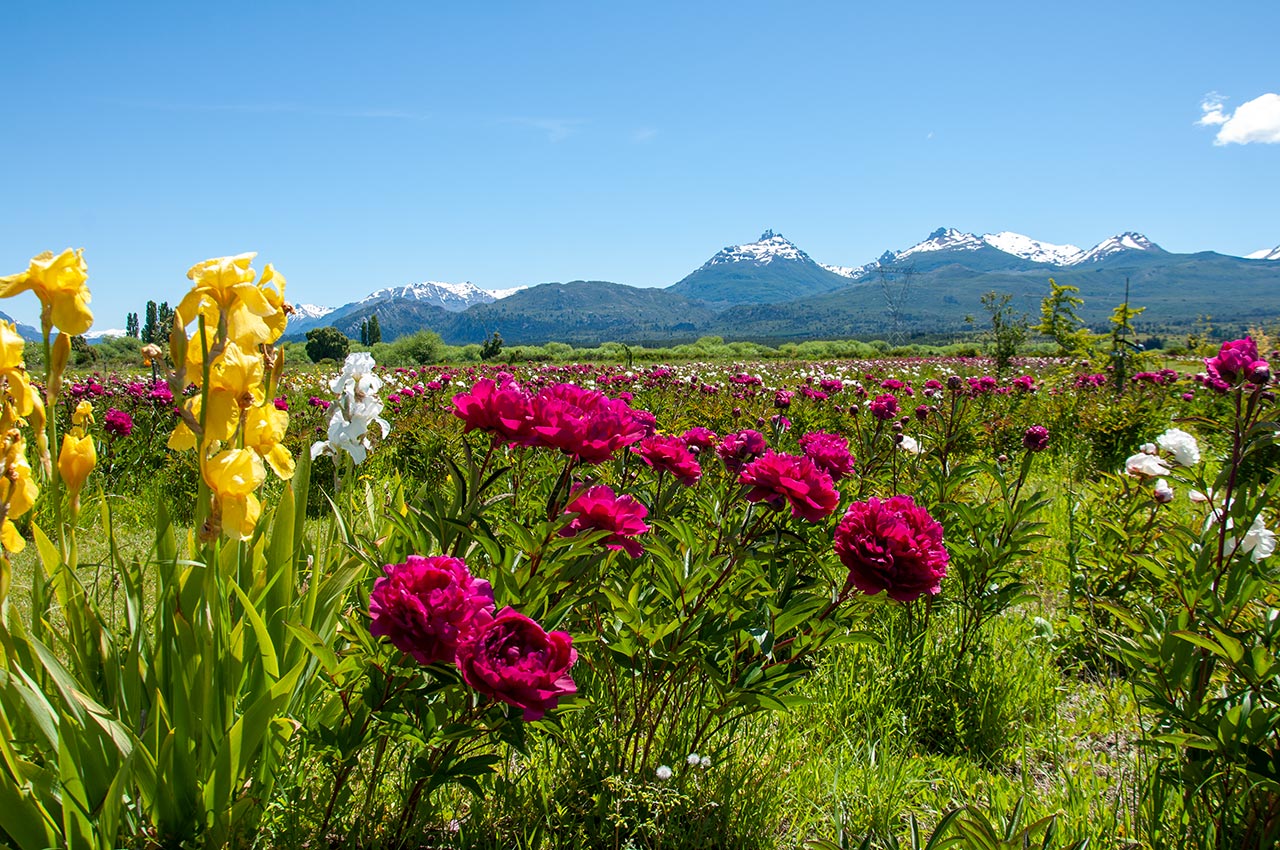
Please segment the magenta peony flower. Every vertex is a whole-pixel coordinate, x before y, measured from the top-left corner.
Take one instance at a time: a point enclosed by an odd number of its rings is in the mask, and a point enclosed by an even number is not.
[[[488,582],[471,576],[464,562],[458,558],[410,555],[405,563],[384,566],[384,576],[377,579],[370,595],[371,634],[388,638],[393,645],[412,656],[424,665],[453,659],[461,636],[470,628],[473,618],[480,613],[491,613],[493,609],[493,592]]]
[[[544,389],[532,400],[533,424],[529,444],[557,449],[586,463],[593,464],[608,460],[619,450],[641,440],[645,435],[647,425],[636,417],[636,412],[626,402],[570,384],[560,384]]]
[[[516,385],[509,383],[499,387],[492,379],[480,379],[467,393],[459,393],[453,396],[454,414],[465,422],[464,433],[477,429],[491,433],[500,439],[520,443],[528,439],[532,426],[532,414],[529,396]]]
[[[495,616],[486,611],[475,616],[472,627],[459,643],[455,662],[467,684],[482,694],[522,709],[525,720],[534,722],[556,707],[560,698],[576,693],[577,688],[568,672],[577,659],[570,634],[558,631],[547,632],[533,620],[507,606]]]
[[[636,446],[630,450],[636,454],[648,465],[656,470],[669,472],[687,486],[692,486],[701,478],[702,470],[681,436],[650,435],[646,437]]]
[[[740,472],[744,465],[764,454],[767,446],[764,436],[758,431],[748,429],[725,435],[717,448],[717,452],[727,470],[733,473]]]
[[[650,527],[643,521],[647,515],[647,508],[631,495],[618,495],[607,485],[597,485],[584,490],[576,490],[564,511],[565,515],[578,514],[567,527],[561,530],[560,536],[572,536],[582,531],[610,531],[611,535],[604,539],[604,543],[609,549],[626,551],[631,557],[638,557],[643,554],[643,547],[635,537],[648,531]]]
[[[289,411],[289,406],[287,398],[288,397],[282,396],[273,399],[273,405],[276,410],[285,411]]]
[[[785,409],[790,407],[794,397],[794,393],[788,390],[780,389],[775,392],[774,403],[775,408],[780,409]]]
[[[682,439],[687,447],[696,454],[714,448],[718,440],[717,434],[709,429],[700,426],[689,429],[682,435]]]
[[[1230,385],[1234,385],[1247,381],[1264,384],[1270,379],[1269,364],[1260,358],[1255,340],[1247,336],[1242,339],[1224,342],[1217,356],[1204,360],[1206,369],[1211,379]]]
[[[1038,425],[1028,427],[1024,433],[1023,442],[1024,447],[1029,451],[1034,452],[1039,452],[1047,448],[1049,441],[1049,430],[1044,426]]]
[[[821,469],[829,474],[833,482],[837,482],[853,471],[855,461],[849,451],[847,439],[840,435],[817,431],[802,435],[798,444],[805,455]]]
[[[809,521],[819,521],[830,515],[839,504],[839,494],[834,488],[831,476],[820,468],[810,458],[769,451],[743,468],[739,476],[739,482],[752,488],[745,496],[750,501],[762,501],[778,510],[790,503],[793,517],[801,517]]]
[[[111,407],[104,416],[103,425],[103,430],[114,437],[126,437],[130,435],[133,427],[132,417],[126,412]]]
[[[899,412],[899,406],[897,398],[893,394],[887,393],[876,397],[869,405],[871,414],[877,419],[883,421],[887,421],[895,418]]]
[[[849,572],[845,588],[854,587],[870,596],[885,590],[892,599],[909,603],[924,594],[939,593],[941,579],[945,577],[949,556],[943,545],[943,528],[924,508],[916,505],[909,495],[897,495],[883,502],[876,498],[851,504],[835,530],[834,550]]]

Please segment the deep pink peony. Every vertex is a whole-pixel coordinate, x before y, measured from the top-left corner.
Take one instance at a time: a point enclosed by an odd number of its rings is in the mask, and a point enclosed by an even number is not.
[[[459,643],[455,662],[467,684],[482,694],[522,709],[525,720],[534,722],[556,707],[560,698],[576,693],[577,687],[568,672],[577,659],[570,634],[558,631],[547,632],[533,620],[508,607],[494,615],[487,611],[476,616],[472,627]]]
[[[900,409],[897,398],[893,394],[888,393],[877,396],[869,405],[871,414],[877,419],[883,421],[887,421],[895,418],[898,414]]]
[[[493,608],[493,592],[488,582],[471,576],[464,562],[458,558],[410,555],[405,563],[384,566],[384,576],[377,579],[370,595],[371,634],[388,638],[393,645],[412,656],[424,665],[453,659],[461,636],[470,627],[472,619],[480,612],[491,613]]]
[[[765,453],[767,446],[764,436],[758,431],[749,429],[725,435],[717,448],[717,452],[727,470],[734,473],[741,471],[745,464],[757,458]]]
[[[543,389],[533,400],[533,425],[529,444],[554,448],[592,465],[610,459],[617,451],[642,439],[648,426],[626,402],[620,399],[611,399],[603,393],[584,389],[574,384],[560,384]]]
[[[648,531],[649,527],[644,521],[648,509],[631,495],[618,495],[607,485],[597,485],[587,489],[575,491],[563,513],[578,515],[560,532],[560,536],[572,536],[583,531],[607,531],[612,533],[603,540],[607,547],[614,550],[624,550],[632,557],[639,557],[645,551],[636,537]]]
[[[699,426],[687,430],[682,436],[683,441],[692,452],[698,453],[712,449],[717,445],[718,437],[716,433],[707,428]]]
[[[841,561],[849,570],[846,587],[853,586],[870,596],[885,590],[891,599],[909,603],[924,594],[937,594],[947,570],[949,555],[943,544],[943,528],[924,508],[917,505],[908,495],[897,495],[883,502],[875,498],[851,504],[835,530],[834,549]]]
[[[529,395],[515,384],[509,383],[500,386],[488,378],[477,381],[469,391],[453,395],[454,415],[465,422],[464,432],[479,429],[493,434],[502,439],[522,444],[528,439],[532,425],[532,414]]]
[[[840,435],[816,431],[803,435],[798,442],[805,456],[809,458],[821,469],[828,473],[835,483],[853,472],[855,461],[849,451],[847,439]]]
[[[838,505],[840,495],[834,488],[831,477],[807,457],[776,453],[769,451],[742,469],[738,480],[751,488],[745,496],[750,501],[762,501],[778,510],[789,503],[794,517],[801,517],[809,521],[819,521],[830,515]]]
[[[1032,452],[1039,452],[1047,448],[1049,441],[1049,431],[1045,426],[1039,425],[1032,425],[1024,431],[1023,444],[1026,449]]]
[[[126,437],[130,435],[133,428],[133,422],[131,417],[127,412],[114,408],[109,408],[104,417],[103,431],[115,437]]]
[[[1211,379],[1233,385],[1246,381],[1264,384],[1270,379],[1269,364],[1260,358],[1256,343],[1251,337],[1224,342],[1217,356],[1204,360],[1206,369]]]
[[[687,486],[692,486],[701,478],[702,470],[694,456],[680,436],[667,436],[655,434],[644,438],[639,444],[630,450],[636,454],[648,465],[656,470],[669,472]]]

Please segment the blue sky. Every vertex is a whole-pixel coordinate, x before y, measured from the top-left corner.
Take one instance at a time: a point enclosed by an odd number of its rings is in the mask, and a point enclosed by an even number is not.
[[[940,225],[979,233],[1006,230],[1087,247],[1121,230],[1139,230],[1169,250],[1242,254],[1280,244],[1280,144],[1267,143],[1274,93],[1280,92],[1280,2],[1225,3],[664,3],[2,4],[0,19],[0,275],[20,271],[39,250],[84,247],[99,328],[118,327],[149,298],[176,302],[186,289],[185,270],[201,258],[256,250],[289,278],[288,300],[339,305],[381,287],[431,279],[498,288],[549,281],[601,279],[642,286],[673,284],[726,244],[752,241],[766,227],[784,233],[818,261],[851,266],[914,243]],[[25,322],[37,316],[34,299],[25,295],[0,307]]]

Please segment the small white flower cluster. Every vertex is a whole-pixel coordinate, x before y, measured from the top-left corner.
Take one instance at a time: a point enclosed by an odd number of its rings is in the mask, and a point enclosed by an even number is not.
[[[337,397],[331,408],[326,440],[314,442],[310,451],[313,459],[323,454],[337,455],[340,450],[350,454],[355,464],[363,463],[370,447],[368,432],[370,424],[376,422],[380,427],[384,439],[390,431],[390,425],[381,415],[384,405],[377,393],[383,388],[383,381],[373,373],[375,362],[371,354],[364,352],[348,354],[341,373],[330,382],[331,389]]]

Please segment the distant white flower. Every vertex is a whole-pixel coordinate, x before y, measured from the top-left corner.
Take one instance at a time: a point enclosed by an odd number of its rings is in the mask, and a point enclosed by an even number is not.
[[[1191,490],[1188,494],[1189,500],[1194,503],[1204,503],[1209,502],[1212,498],[1212,493],[1206,493],[1196,490]]]
[[[383,386],[382,380],[373,373],[375,365],[372,355],[366,352],[348,354],[341,373],[329,383],[337,398],[331,406],[326,440],[313,443],[310,453],[313,459],[323,454],[337,455],[340,450],[350,454],[355,464],[360,464],[366,458],[370,444],[368,437],[369,426],[375,422],[381,427],[381,434],[385,438],[391,429],[389,423],[381,417],[383,402],[377,394]]]
[[[712,765],[712,758],[708,755],[703,755],[700,760],[700,765],[703,770],[708,770]]]
[[[1199,447],[1194,436],[1180,429],[1172,428],[1157,437],[1157,442],[1160,446],[1173,455],[1174,462],[1181,466],[1188,467],[1198,464],[1201,458]]]
[[[1155,455],[1159,452],[1157,446],[1153,443],[1148,442],[1141,445],[1139,451],[1148,455]]]
[[[657,778],[662,781],[666,781],[672,778],[673,772],[669,766],[661,765],[655,771]]]
[[[1171,503],[1174,497],[1174,492],[1172,488],[1164,478],[1159,478],[1157,481],[1153,491],[1153,497],[1158,503],[1165,504]]]
[[[1126,472],[1131,476],[1145,478],[1155,478],[1170,474],[1171,470],[1162,459],[1154,455],[1143,453],[1138,453],[1128,458],[1125,463]]]
[[[691,752],[686,758],[686,763],[690,766],[697,766],[701,763],[701,758],[697,752]]]
[[[899,449],[914,455],[920,455],[921,449],[918,441],[912,437],[904,434],[901,440],[898,444]]]

